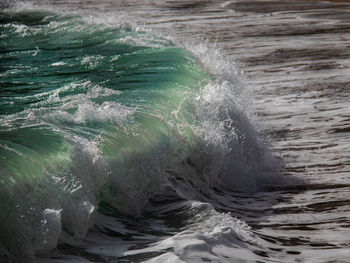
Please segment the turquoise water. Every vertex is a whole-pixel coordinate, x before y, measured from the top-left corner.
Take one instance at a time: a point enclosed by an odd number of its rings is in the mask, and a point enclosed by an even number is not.
[[[44,257],[72,261],[72,255],[81,260],[101,262],[123,258],[128,262],[140,262],[153,257],[161,262],[163,254],[175,248],[185,255],[187,241],[208,244],[197,248],[217,260],[225,262],[225,257],[211,251],[221,243],[246,249],[247,244],[256,242],[256,238],[244,222],[218,211],[233,211],[236,202],[231,191],[245,192],[275,183],[276,177],[271,176],[272,159],[250,121],[248,100],[233,68],[229,63],[205,46],[196,46],[188,49],[148,30],[143,30],[124,22],[107,23],[103,19],[45,11],[12,9],[0,12],[1,43],[0,58],[0,245],[0,258],[5,257],[15,262],[27,262]]]
[[[0,143],[0,184],[2,199],[0,206],[3,211],[8,210],[15,214],[11,217],[2,213],[3,220],[10,220],[3,227],[1,238],[3,243],[8,244],[7,239],[16,233],[19,239],[36,239],[36,231],[20,229],[30,221],[41,221],[42,213],[48,207],[52,209],[75,210],[76,203],[87,202],[90,210],[95,209],[101,201],[107,202],[119,210],[137,214],[143,201],[137,195],[141,193],[143,200],[155,189],[164,171],[162,163],[171,160],[176,162],[185,157],[193,136],[192,126],[196,124],[196,117],[190,114],[195,94],[210,80],[208,74],[202,69],[197,59],[188,51],[175,45],[167,40],[147,32],[137,31],[125,25],[113,27],[89,22],[77,17],[42,11],[1,12],[1,34]],[[74,212],[67,212],[63,229],[76,236],[84,235],[87,229],[79,230],[74,221]],[[140,175],[141,169],[146,169],[147,173]],[[74,206],[70,207],[74,198]]]
[[[62,50],[75,44],[66,32],[69,23],[76,36],[91,32],[88,41],[93,40],[104,29],[128,34],[121,41],[130,46],[156,50],[171,47],[189,55],[198,69],[206,75],[197,85],[189,83],[184,86],[193,93],[187,93],[177,107],[169,106],[164,96],[176,97],[166,90],[155,106],[136,93],[134,103],[121,102],[117,99],[128,94],[89,80],[70,80],[78,75],[80,65],[95,70],[104,60],[78,47],[69,59],[77,58],[75,73],[59,77],[64,83],[53,93],[42,94],[42,99],[29,96],[24,108],[15,110],[21,103],[10,104],[9,95],[0,95],[7,113],[1,114],[0,193],[0,262],[37,262],[44,263],[83,262],[144,262],[148,263],[219,262],[349,262],[348,235],[346,224],[349,220],[348,131],[349,124],[347,54],[349,43],[344,35],[349,27],[347,5],[327,2],[299,2],[295,5],[276,1],[268,4],[258,1],[194,1],[28,0],[1,0],[0,8],[10,7],[0,19],[9,26],[0,28],[0,53],[5,39],[18,47],[28,45],[28,39],[36,34],[34,26],[23,26],[23,20],[38,20],[38,13],[43,17],[41,30],[49,30],[55,26],[44,21],[59,21],[55,32],[68,37],[67,41],[56,42],[57,37],[51,42]],[[33,75],[46,59],[37,43],[44,39],[40,33],[29,51],[28,59],[40,58],[39,63],[24,67],[12,60],[12,69],[1,71],[0,81],[9,82],[11,71],[21,78],[25,70]],[[68,68],[64,61],[58,60],[46,64],[54,73]],[[281,165],[271,154],[273,150],[287,164]],[[36,82],[46,75],[37,74],[26,82]],[[272,139],[271,150],[260,143],[267,139]],[[4,84],[4,89],[16,93],[12,86]],[[5,66],[11,61],[1,58],[0,63]],[[143,104],[148,108],[132,107]],[[145,81],[145,74],[137,80]],[[9,14],[18,16],[10,20]],[[132,75],[127,81],[137,79]],[[259,132],[267,132],[268,138]],[[10,23],[13,30],[8,34]],[[132,64],[125,69],[131,71]]]

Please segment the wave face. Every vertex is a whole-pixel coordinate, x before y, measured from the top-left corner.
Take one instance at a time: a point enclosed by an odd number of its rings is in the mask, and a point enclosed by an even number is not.
[[[269,153],[262,145],[248,116],[249,103],[232,67],[218,58],[213,59],[206,48],[198,46],[186,49],[165,38],[121,22],[111,25],[93,19],[44,11],[7,10],[0,13],[1,41],[0,59],[1,67],[0,113],[0,254],[14,261],[25,262],[41,255],[48,255],[53,249],[66,256],[66,260],[74,260],[67,255],[86,255],[78,260],[93,260],[100,257],[128,257],[137,261],[148,259],[155,262],[196,260],[196,253],[190,254],[186,251],[207,251],[205,258],[225,262],[225,252],[212,250],[219,244],[236,249],[256,240],[245,223],[219,211],[232,204],[228,190],[244,191],[276,183],[269,173],[271,162]],[[141,238],[134,233],[135,222],[143,218],[153,232]],[[102,249],[98,242],[105,233],[119,240]],[[160,220],[171,224],[156,239]],[[132,244],[138,244],[144,248],[132,250]],[[82,240],[87,240],[96,245],[82,245]],[[172,217],[179,217],[180,226],[174,223]],[[119,247],[112,254],[109,246]],[[132,236],[131,241],[125,241],[126,236]]]

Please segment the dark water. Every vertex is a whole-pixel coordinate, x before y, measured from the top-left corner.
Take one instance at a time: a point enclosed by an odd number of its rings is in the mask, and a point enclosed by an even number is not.
[[[76,262],[349,262],[349,133],[350,121],[348,96],[350,31],[348,5],[344,3],[313,2],[235,1],[142,1],[37,1],[21,3],[2,3],[8,8],[1,13],[1,181],[1,247],[3,261]]]

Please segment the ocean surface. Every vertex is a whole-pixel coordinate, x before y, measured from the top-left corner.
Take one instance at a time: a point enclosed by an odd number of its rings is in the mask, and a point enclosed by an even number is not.
[[[213,262],[218,263],[253,262],[304,262],[311,263],[350,262],[350,4],[345,2],[299,1],[199,1],[171,0],[167,1],[59,0],[1,1],[0,8],[0,262],[35,262],[52,263],[75,262],[143,262],[154,263]]]

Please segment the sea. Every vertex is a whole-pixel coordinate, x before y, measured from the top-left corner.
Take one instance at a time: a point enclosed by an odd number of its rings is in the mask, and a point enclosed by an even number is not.
[[[199,263],[204,262],[222,263],[265,262],[350,263],[350,5],[347,1],[276,0],[143,0],[0,0],[0,262],[76,263],[95,262]]]

